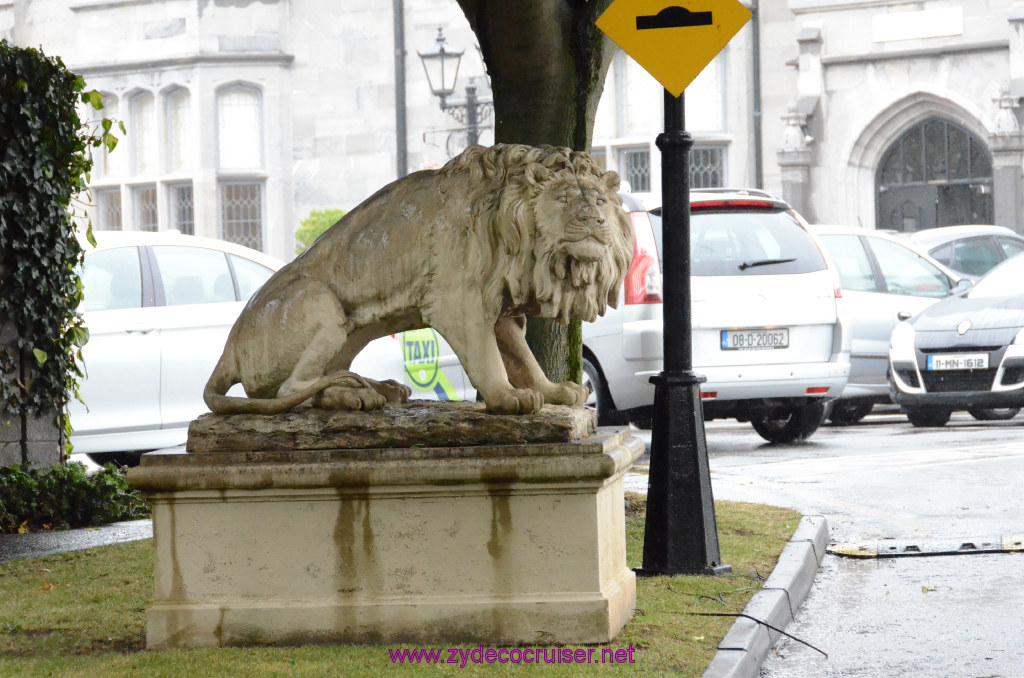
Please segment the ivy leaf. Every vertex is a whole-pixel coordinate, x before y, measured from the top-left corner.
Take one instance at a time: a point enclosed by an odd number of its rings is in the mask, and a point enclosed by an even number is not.
[[[103,142],[109,152],[113,151],[117,145],[118,139],[114,136],[110,134],[104,134],[103,138]]]
[[[103,99],[102,95],[99,91],[94,89],[82,95],[88,97],[88,102],[92,105],[94,109],[99,110],[104,108]]]
[[[102,118],[101,124],[105,132],[109,132],[112,126],[113,121],[108,118]]]
[[[40,366],[44,365],[48,358],[47,353],[37,348],[33,348],[32,352],[37,361]]]
[[[119,128],[123,134],[127,134],[127,132],[125,124],[123,120],[119,121],[118,120],[118,124]]]
[[[90,335],[88,328],[80,325],[72,329],[72,341],[75,346],[83,346],[88,342]]]

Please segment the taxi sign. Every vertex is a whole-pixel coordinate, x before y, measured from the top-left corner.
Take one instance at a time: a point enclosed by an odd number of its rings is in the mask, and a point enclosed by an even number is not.
[[[615,0],[598,19],[596,25],[673,95],[677,98],[752,16],[750,11],[737,0],[681,0],[686,5],[672,4],[674,0]]]

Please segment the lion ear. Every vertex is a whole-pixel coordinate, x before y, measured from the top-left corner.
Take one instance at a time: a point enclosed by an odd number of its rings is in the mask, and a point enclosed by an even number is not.
[[[614,191],[618,191],[620,184],[620,177],[616,171],[607,171],[601,176],[601,180],[608,190]]]
[[[537,163],[530,163],[525,170],[525,177],[530,185],[538,185],[547,181],[551,177],[551,172],[541,164]]]

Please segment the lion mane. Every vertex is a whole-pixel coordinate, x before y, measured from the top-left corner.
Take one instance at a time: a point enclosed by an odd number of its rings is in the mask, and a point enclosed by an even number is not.
[[[369,340],[430,325],[449,342],[490,412],[503,413],[536,412],[546,403],[582,406],[588,391],[574,382],[551,383],[544,375],[525,340],[526,316],[591,321],[615,304],[633,254],[631,227],[617,193],[619,178],[615,172],[603,172],[588,155],[565,148],[501,144],[490,147],[471,147],[439,169],[416,172],[387,185],[343,217],[300,256],[273,275],[250,300],[232,328],[223,353],[204,391],[204,400],[215,414],[275,414],[307,402],[319,407],[339,409],[374,409],[407,400],[412,391],[398,382],[367,379],[349,371],[353,359]],[[226,396],[228,388],[242,382],[247,397]]]
[[[463,175],[468,182],[469,201],[472,206],[472,245],[476,245],[477,275],[486,282],[487,297],[498,300],[507,291],[513,305],[520,308],[530,307],[533,315],[567,321],[574,316],[588,322],[605,313],[606,306],[617,307],[619,290],[633,255],[631,228],[616,191],[620,183],[616,172],[603,172],[588,154],[573,151],[564,147],[499,144],[491,147],[471,147],[438,170],[443,177],[452,178]],[[600,231],[600,241],[607,246],[598,260],[582,261],[575,258],[560,245],[560,235],[572,224],[537,220],[536,205],[542,194],[567,182],[577,183],[585,177],[601,187],[604,198],[611,203]]]

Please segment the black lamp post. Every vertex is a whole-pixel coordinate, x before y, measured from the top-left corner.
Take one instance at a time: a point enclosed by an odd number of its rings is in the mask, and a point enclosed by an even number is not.
[[[464,50],[453,51],[448,48],[441,26],[439,28],[434,49],[426,52],[417,52],[423,64],[432,93],[440,97],[440,108],[465,127],[469,146],[479,143],[480,123],[488,117],[493,109],[492,101],[488,98],[482,99],[478,97],[476,85],[471,82],[465,88],[465,100],[448,102],[448,97],[452,95],[455,91],[459,67]]]

